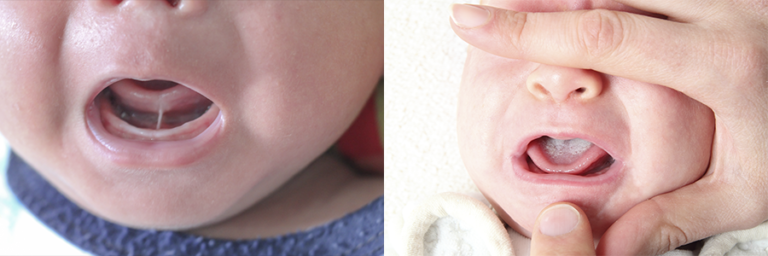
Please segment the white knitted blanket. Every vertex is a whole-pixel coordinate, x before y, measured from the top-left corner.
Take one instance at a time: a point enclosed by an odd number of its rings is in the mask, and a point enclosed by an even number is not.
[[[456,111],[458,87],[460,82],[467,45],[452,32],[449,21],[449,10],[450,0],[386,0],[385,5],[385,108],[384,116],[385,182],[385,251],[389,252],[391,230],[400,223],[400,211],[408,202],[422,199],[441,192],[479,193],[466,172],[458,151],[456,125]]]
[[[400,211],[408,202],[420,200],[440,192],[479,193],[467,174],[458,152],[456,129],[456,109],[458,88],[461,77],[467,45],[452,32],[449,23],[449,10],[450,0],[386,0],[385,5],[385,111],[384,134],[385,164],[385,250],[389,255],[392,231],[401,223]]]

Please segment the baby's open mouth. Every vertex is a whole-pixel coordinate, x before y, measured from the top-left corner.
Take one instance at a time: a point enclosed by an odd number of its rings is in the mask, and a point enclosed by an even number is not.
[[[131,79],[124,79],[116,82],[105,89],[96,97],[95,102],[99,110],[102,123],[105,129],[111,134],[124,139],[135,140],[146,140],[169,141],[190,139],[200,134],[213,123],[219,111],[218,107],[209,99],[185,86],[171,81],[159,80],[140,81]]]
[[[590,176],[602,174],[615,162],[614,158],[603,149],[586,140],[576,138],[564,140],[555,139],[547,136],[544,136],[532,141],[526,150],[528,167],[531,172],[545,174],[567,174],[585,176]]]

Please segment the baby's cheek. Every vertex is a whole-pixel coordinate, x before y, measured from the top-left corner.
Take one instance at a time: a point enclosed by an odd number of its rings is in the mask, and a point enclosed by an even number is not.
[[[61,81],[59,61],[61,46],[68,16],[67,7],[68,1],[0,1],[0,70],[0,94],[2,98],[3,120],[17,127],[22,125],[31,129],[42,130],[61,126],[68,103],[66,98],[70,92],[65,89]],[[11,122],[9,118],[17,118],[16,122]]]

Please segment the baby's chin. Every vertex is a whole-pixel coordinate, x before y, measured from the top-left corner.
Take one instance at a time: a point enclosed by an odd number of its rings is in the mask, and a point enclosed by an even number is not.
[[[544,197],[528,197],[529,200],[518,202],[512,202],[492,199],[486,196],[504,223],[516,232],[530,239],[538,216],[543,209],[554,203],[561,202],[569,202],[575,204],[585,212],[589,221],[591,228],[593,237],[597,242],[611,225],[619,219],[626,212],[642,200],[627,198],[616,203],[606,203],[596,202],[592,200],[594,198],[585,198],[582,200],[571,195],[566,191],[557,191],[559,192],[549,194]],[[520,191],[513,192],[509,192],[521,194]]]
[[[542,202],[531,203],[527,205],[519,205],[506,207],[503,209],[516,209],[507,211],[503,210],[499,211],[500,206],[494,205],[495,208],[504,222],[511,228],[523,236],[530,238],[538,215],[542,210],[551,204],[549,200]],[[597,241],[617,219],[638,202],[632,202],[626,205],[609,207],[604,205],[603,208],[595,208],[595,206],[582,205],[576,200],[568,200],[566,195],[560,198],[553,197],[551,202],[572,202],[585,211],[589,220],[594,239]]]
[[[112,170],[101,169],[82,172],[77,176],[68,175],[68,170],[55,170],[63,177],[59,180],[52,182],[57,189],[76,204],[91,213],[111,222],[129,227],[143,229],[182,230],[203,226],[218,222],[236,214],[259,198],[253,198],[248,188],[254,180],[234,180],[231,174],[222,173],[222,179],[199,174],[208,169],[204,166],[190,166],[170,172],[157,170],[127,170],[119,168]],[[119,182],[103,182],[107,179],[120,179]],[[109,175],[99,175],[104,172],[109,172]],[[121,172],[127,175],[114,175]],[[68,186],[71,184],[79,184],[76,186]]]
[[[69,134],[70,130],[65,130],[63,140],[68,141],[67,148],[44,150],[22,144],[13,149],[61,193],[81,208],[108,221],[128,227],[147,229],[182,230],[212,224],[233,216],[267,195],[271,191],[301,169],[300,163],[282,165],[286,169],[276,168],[281,165],[277,160],[267,164],[253,156],[270,154],[257,150],[245,143],[237,143],[237,139],[245,136],[229,136],[219,139],[220,143],[192,162],[170,168],[166,166],[153,167],[149,165],[134,166],[89,152],[91,142],[87,136]],[[284,175],[274,175],[276,170],[283,170]],[[88,129],[76,129],[81,133]]]

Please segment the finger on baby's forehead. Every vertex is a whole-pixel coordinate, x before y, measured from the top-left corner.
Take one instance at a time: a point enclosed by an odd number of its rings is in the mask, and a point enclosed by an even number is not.
[[[565,11],[591,9],[599,9],[622,10],[627,8],[627,6],[611,0],[481,0],[480,4],[517,11],[528,12],[548,12]]]
[[[652,13],[662,14],[669,17],[673,17],[679,21],[693,21],[707,15],[711,15],[713,11],[706,11],[716,9],[715,6],[722,6],[724,1],[709,1],[677,0],[673,1],[665,0],[616,0],[616,1],[632,7]]]
[[[712,9],[713,6],[718,4],[718,1],[693,1],[643,0],[480,0],[480,4],[517,11],[528,12],[548,12],[593,9],[604,9],[642,14],[646,15],[657,14],[674,17],[678,20],[689,21],[695,19],[703,13],[710,13],[701,10]]]
[[[616,11],[626,12],[659,18],[667,18],[665,16],[642,10],[611,0],[481,0],[481,4],[503,9],[511,10],[519,12],[558,12],[583,10],[602,9]]]

